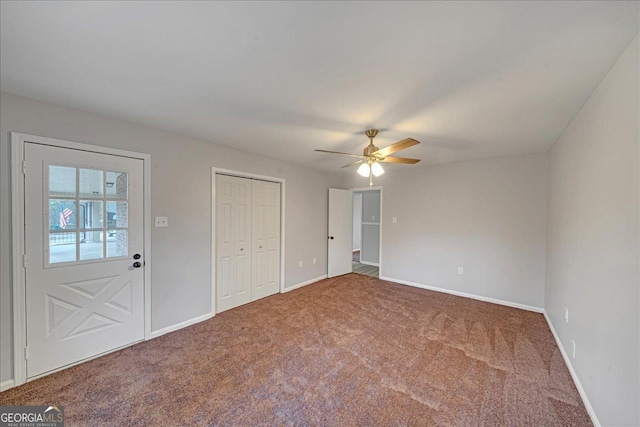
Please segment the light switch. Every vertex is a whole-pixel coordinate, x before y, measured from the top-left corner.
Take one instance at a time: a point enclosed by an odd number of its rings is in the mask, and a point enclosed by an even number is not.
[[[168,227],[168,217],[155,217],[155,227],[157,228],[164,227]]]
[[[393,224],[397,223],[397,217],[393,217],[392,219],[392,223],[395,223]]]

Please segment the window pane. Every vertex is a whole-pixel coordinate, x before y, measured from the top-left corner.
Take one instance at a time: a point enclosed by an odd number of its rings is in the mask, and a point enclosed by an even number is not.
[[[76,169],[77,168],[51,165],[49,167],[49,195],[53,197],[75,197],[76,193]]]
[[[107,198],[114,199],[119,199],[123,200],[127,199],[128,179],[127,173],[120,172],[106,171],[106,186]]]
[[[79,184],[80,192],[80,197],[94,197],[98,198],[103,197],[103,170],[84,169],[80,169],[80,180]]]
[[[127,230],[109,230],[107,240],[107,257],[112,257],[127,256],[128,241],[127,240]]]
[[[49,233],[49,242],[50,264],[76,261],[76,235],[75,231],[70,233]]]
[[[110,228],[127,228],[127,214],[128,202],[121,202],[107,201],[107,216],[108,220],[107,227]]]
[[[78,225],[80,229],[102,229],[104,225],[103,222],[103,201],[94,201],[80,200],[79,215],[80,220]]]
[[[80,232],[81,239],[80,248],[80,259],[83,260],[96,259],[103,258],[103,231],[86,231],[84,232]]]
[[[49,199],[49,230],[66,230],[68,229],[72,230],[76,228],[76,204],[75,200],[53,199]]]

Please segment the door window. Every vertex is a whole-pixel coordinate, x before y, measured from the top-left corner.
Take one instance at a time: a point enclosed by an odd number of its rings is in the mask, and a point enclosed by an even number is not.
[[[44,245],[46,265],[93,262],[128,256],[128,174],[124,172],[60,165],[48,165],[48,182],[49,188],[47,200],[48,212],[44,213],[48,221],[47,232],[48,245]]]

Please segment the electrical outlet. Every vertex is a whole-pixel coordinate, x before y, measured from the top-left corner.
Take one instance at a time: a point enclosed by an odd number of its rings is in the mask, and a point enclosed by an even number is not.
[[[565,308],[565,322],[568,323],[569,321],[569,312],[568,308]]]
[[[572,357],[575,358],[576,354],[576,344],[574,340],[571,340],[572,344]]]
[[[317,260],[315,256],[312,261],[314,265],[315,263],[316,265]]]
[[[458,273],[459,275],[463,275],[464,274],[463,269],[463,267],[458,267]]]
[[[168,227],[168,217],[155,217],[155,227],[157,228],[164,227]]]
[[[302,260],[299,260],[299,265],[298,263],[299,268],[302,268],[303,267],[303,263]]]

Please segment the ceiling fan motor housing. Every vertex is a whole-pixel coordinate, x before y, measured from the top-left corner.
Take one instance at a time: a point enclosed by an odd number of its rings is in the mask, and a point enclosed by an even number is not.
[[[370,138],[370,142],[368,146],[363,150],[363,155],[368,158],[370,157],[374,157],[373,154],[374,152],[378,151],[378,147],[376,147],[373,143],[373,138],[377,135],[379,131],[376,129],[369,129],[365,131],[365,135]]]

